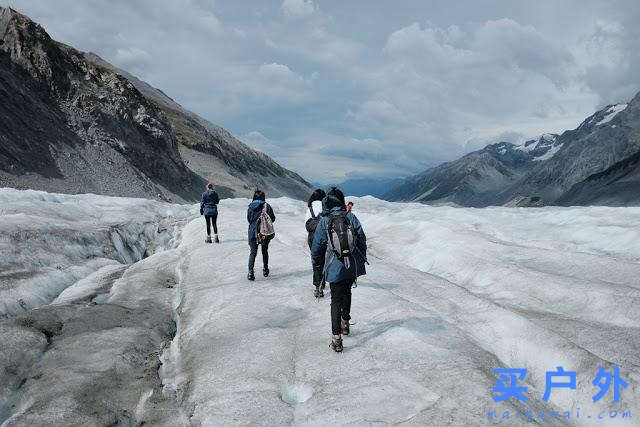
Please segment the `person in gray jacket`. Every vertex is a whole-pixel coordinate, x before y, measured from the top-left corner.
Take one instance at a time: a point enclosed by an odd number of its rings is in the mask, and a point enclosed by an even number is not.
[[[202,194],[200,208],[200,215],[204,215],[206,224],[207,236],[205,240],[206,243],[212,243],[211,236],[211,226],[213,226],[215,243],[219,243],[217,224],[217,219],[218,213],[217,206],[219,203],[219,197],[217,193],[213,188],[213,185],[210,181],[207,185],[207,190]]]
[[[347,212],[343,193],[337,188],[333,187],[323,201],[323,214],[316,228],[311,249],[312,265],[317,265],[324,256],[324,275],[330,286],[331,296],[331,311],[332,337],[331,346],[335,352],[343,351],[342,335],[349,335],[350,329],[351,289],[358,277],[366,274],[365,264],[367,247],[366,236],[358,219],[353,213]]]

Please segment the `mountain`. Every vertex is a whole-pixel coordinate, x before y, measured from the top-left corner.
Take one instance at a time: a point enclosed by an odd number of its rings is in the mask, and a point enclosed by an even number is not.
[[[350,178],[336,185],[348,196],[354,196],[359,197],[368,195],[380,198],[391,188],[393,188],[403,183],[405,179],[399,178],[380,178],[371,177],[367,178]],[[327,185],[318,185],[318,188],[327,188]]]
[[[415,201],[432,204],[449,203],[465,206],[481,207],[490,205],[537,206],[544,204],[573,204],[584,205],[595,204],[618,205],[640,204],[640,186],[633,186],[637,161],[635,156],[640,149],[640,93],[628,103],[609,105],[584,120],[576,129],[567,131],[560,135],[544,134],[540,138],[517,145],[506,143],[492,144],[482,149],[468,154],[457,160],[443,164],[410,178],[383,196],[388,200]]]
[[[562,196],[557,200],[558,204],[567,206],[572,205],[598,205],[621,206],[640,206],[640,163],[640,150],[634,154],[614,164],[605,170],[589,176],[585,180],[574,185]]]
[[[182,201],[198,199],[206,181],[214,181],[222,196],[247,196],[256,187],[262,187],[270,197],[285,195],[303,199],[310,191],[309,185],[298,175],[282,167],[266,155],[251,149],[225,130],[186,110],[161,91],[115,67],[93,54],[80,52],[51,38],[42,27],[12,9],[0,8],[0,108],[0,186],[37,189],[67,193],[90,193]]]
[[[557,139],[562,146],[554,155],[534,168],[518,182],[497,196],[495,202],[502,203],[517,197],[534,195],[542,197],[549,204],[558,204],[562,200],[569,201],[569,195],[565,196],[573,186],[587,179],[592,175],[602,172],[636,153],[640,148],[640,93],[627,104],[610,105],[597,112],[583,121],[576,129],[565,132]],[[589,197],[583,197],[581,202],[575,198],[577,204],[590,204]],[[611,199],[607,204],[615,202]],[[640,187],[635,191],[640,192]]]
[[[561,147],[556,134],[545,134],[540,137],[520,145],[504,142],[489,145],[482,149],[470,153],[455,161],[445,163],[427,170],[419,175],[406,179],[404,183],[385,194],[384,199],[399,201],[413,201],[432,204],[449,204],[479,207],[490,205],[500,191],[519,180],[538,163],[553,155]]]
[[[199,175],[216,183],[218,190],[222,187],[224,192],[234,196],[245,195],[259,186],[271,197],[288,196],[300,199],[307,198],[310,191],[310,185],[297,174],[282,167],[267,155],[252,149],[231,135],[228,131],[185,109],[164,93],[123,70],[113,66],[94,53],[85,53],[85,58],[92,63],[105,67],[127,78],[141,93],[164,113],[174,129],[179,145],[179,150],[188,167]]]

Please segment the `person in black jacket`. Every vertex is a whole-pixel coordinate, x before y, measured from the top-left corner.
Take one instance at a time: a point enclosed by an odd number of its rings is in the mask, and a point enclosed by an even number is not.
[[[306,217],[305,227],[308,233],[307,243],[308,242],[309,249],[311,249],[316,228],[323,213],[322,206],[322,201],[326,196],[325,190],[320,189],[316,189],[311,195],[308,200],[308,208],[309,210]],[[317,264],[312,264],[313,274],[314,295],[316,298],[320,298],[324,297],[324,292],[325,284],[323,268],[324,268],[324,256],[319,259]]]
[[[204,215],[206,224],[207,236],[205,240],[206,243],[212,243],[211,236],[211,225],[213,226],[215,243],[219,243],[217,224],[217,219],[218,213],[217,206],[219,203],[219,197],[213,188],[213,185],[210,181],[207,185],[207,190],[202,194],[200,208],[200,215]]]
[[[258,245],[262,246],[263,268],[263,273],[264,277],[268,277],[269,273],[268,262],[268,246],[270,241],[275,235],[262,236],[259,234],[261,218],[263,210],[274,223],[276,218],[271,206],[265,200],[265,193],[260,190],[256,190],[254,194],[252,202],[249,204],[247,212],[248,228],[248,241],[250,248],[250,253],[248,265],[248,274],[247,278],[251,281],[255,280],[254,269],[255,259],[257,255]]]

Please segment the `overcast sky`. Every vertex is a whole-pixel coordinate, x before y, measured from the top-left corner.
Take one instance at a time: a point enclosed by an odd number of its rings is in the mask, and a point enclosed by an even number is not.
[[[82,0],[0,0],[35,19],[56,39],[96,54],[166,92],[183,106],[224,127],[249,144],[272,155],[278,162],[317,182],[338,182],[345,177],[404,176],[498,140],[516,141],[545,132],[559,132],[573,127],[602,105],[629,100],[640,88],[640,1],[539,0],[533,1],[489,1],[255,0]]]

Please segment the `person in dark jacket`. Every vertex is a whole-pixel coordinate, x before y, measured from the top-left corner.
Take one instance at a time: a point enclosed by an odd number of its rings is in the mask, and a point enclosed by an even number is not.
[[[309,210],[306,219],[305,226],[308,233],[308,243],[309,249],[311,249],[316,228],[322,215],[322,201],[326,196],[325,190],[320,189],[316,189],[311,195],[308,200],[308,208]],[[324,292],[325,284],[323,271],[324,263],[324,257],[320,258],[317,264],[313,264],[313,275],[314,295],[316,298],[320,298],[324,297]]]
[[[365,264],[367,247],[365,234],[359,221],[353,213],[347,213],[343,194],[339,189],[334,187],[328,193],[323,202],[323,215],[319,222],[315,232],[311,250],[312,264],[318,264],[324,256],[324,271],[325,279],[330,283],[331,297],[331,311],[332,337],[331,346],[337,353],[343,350],[342,335],[348,335],[350,331],[349,326],[351,302],[351,289],[357,278],[366,274]],[[355,252],[341,260],[336,255],[328,242],[328,226],[333,217],[345,216],[353,228],[355,236]]]
[[[260,220],[263,209],[274,223],[276,218],[272,208],[265,200],[265,193],[260,190],[256,190],[254,194],[252,202],[249,204],[247,212],[248,228],[248,241],[250,248],[250,253],[248,265],[248,274],[247,278],[251,281],[255,280],[254,269],[255,259],[257,255],[258,246],[261,245],[263,261],[263,273],[264,277],[268,277],[269,273],[268,262],[268,248],[270,240],[274,237],[273,235],[259,239],[258,232],[260,229]]]
[[[218,213],[217,206],[219,203],[219,196],[213,188],[213,185],[210,181],[207,185],[207,190],[202,194],[200,208],[200,215],[204,215],[206,224],[207,236],[205,240],[206,243],[212,243],[211,236],[211,225],[213,226],[215,243],[219,243],[217,224],[217,219]]]

